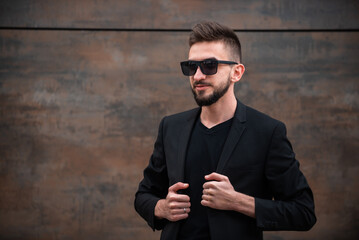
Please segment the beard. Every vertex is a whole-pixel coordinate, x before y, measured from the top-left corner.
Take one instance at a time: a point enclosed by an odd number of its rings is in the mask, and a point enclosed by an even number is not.
[[[228,80],[225,83],[214,89],[213,93],[210,95],[206,97],[202,97],[203,93],[201,90],[198,94],[194,89],[195,85],[192,88],[192,92],[194,96],[194,98],[196,102],[200,107],[205,106],[209,106],[215,103],[228,91],[230,84],[230,79],[228,76]]]

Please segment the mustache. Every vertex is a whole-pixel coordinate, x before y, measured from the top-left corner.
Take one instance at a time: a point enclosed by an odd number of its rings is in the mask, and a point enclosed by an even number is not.
[[[193,85],[195,87],[199,85],[202,85],[211,86],[211,84],[203,81],[197,81],[199,82],[194,82]]]

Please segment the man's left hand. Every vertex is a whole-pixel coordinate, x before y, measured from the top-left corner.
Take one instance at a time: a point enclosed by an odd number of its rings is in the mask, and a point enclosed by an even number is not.
[[[212,173],[204,177],[207,181],[203,186],[203,192],[201,204],[204,206],[210,207],[215,209],[226,210],[233,210],[233,206],[236,199],[236,193],[237,193],[234,189],[227,176],[216,173]]]

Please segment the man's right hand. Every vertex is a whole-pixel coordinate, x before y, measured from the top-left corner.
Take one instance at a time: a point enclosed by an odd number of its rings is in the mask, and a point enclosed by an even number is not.
[[[187,218],[190,211],[190,200],[189,196],[182,194],[178,194],[177,191],[188,188],[189,184],[180,182],[179,182],[169,187],[168,192],[166,199],[160,199],[157,203],[155,207],[155,216],[160,219],[166,218],[168,220],[173,222]]]

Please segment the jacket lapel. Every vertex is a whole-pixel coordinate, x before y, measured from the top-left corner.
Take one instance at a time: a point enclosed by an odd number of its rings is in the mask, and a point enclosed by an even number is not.
[[[222,173],[230,157],[240,138],[245,129],[245,127],[243,123],[246,121],[246,106],[242,104],[238,99],[237,102],[237,106],[232,125],[230,130],[225,144],[222,151],[218,164],[216,172],[218,173]]]
[[[176,177],[177,182],[179,181],[183,182],[184,180],[185,159],[187,150],[187,148],[190,138],[192,130],[198,115],[200,112],[200,108],[198,108],[194,111],[190,113],[192,114],[187,118],[185,123],[181,130],[178,143],[179,143],[178,150],[177,167],[178,171],[175,172],[179,174]]]

